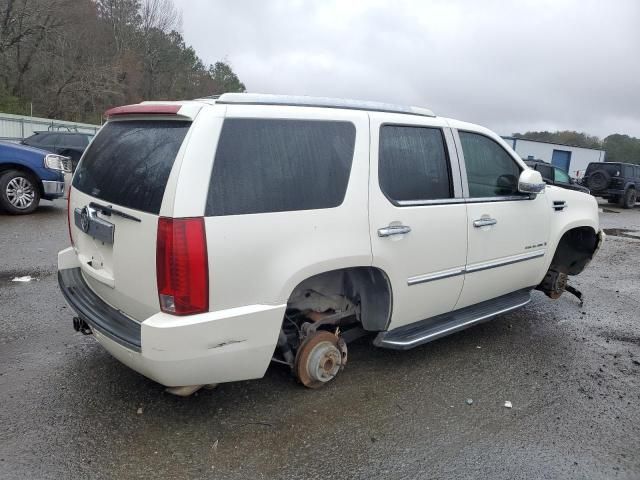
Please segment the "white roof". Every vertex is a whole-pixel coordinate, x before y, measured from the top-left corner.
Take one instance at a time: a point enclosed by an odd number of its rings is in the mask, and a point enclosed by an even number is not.
[[[395,113],[399,113],[422,116],[435,117],[435,114],[430,110],[421,107],[397,105],[379,102],[344,99],[324,97],[298,96],[265,94],[243,93],[225,93],[215,99],[215,103],[222,104],[269,105],[296,106],[362,110]]]

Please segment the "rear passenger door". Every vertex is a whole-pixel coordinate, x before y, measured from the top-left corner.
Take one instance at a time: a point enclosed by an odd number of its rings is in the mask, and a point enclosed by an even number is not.
[[[467,245],[466,231],[467,215],[462,193],[459,171],[450,129],[440,119],[371,113],[371,160],[369,217],[374,266],[381,268],[389,277],[393,293],[393,308],[390,329],[448,312],[454,308],[463,285]]]

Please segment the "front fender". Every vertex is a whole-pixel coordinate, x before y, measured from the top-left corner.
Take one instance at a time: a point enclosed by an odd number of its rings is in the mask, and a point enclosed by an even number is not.
[[[547,187],[546,193],[548,198],[549,206],[552,210],[550,232],[545,263],[544,275],[550,266],[559,243],[563,236],[570,230],[581,227],[587,227],[593,230],[594,234],[599,235],[598,248],[604,237],[600,230],[599,219],[599,207],[596,199],[592,195],[576,191],[558,188],[559,187]],[[566,207],[562,210],[553,210],[554,202],[559,202],[564,200]]]

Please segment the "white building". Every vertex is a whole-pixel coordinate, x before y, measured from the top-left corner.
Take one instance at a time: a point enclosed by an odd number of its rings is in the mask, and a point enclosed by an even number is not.
[[[0,113],[0,141],[4,140],[18,142],[38,131],[71,131],[94,134],[99,130],[100,126],[96,125],[58,120],[54,120],[42,118]]]
[[[603,162],[605,159],[605,151],[568,145],[510,137],[502,137],[520,156],[523,160],[534,159],[538,159],[550,163],[563,169],[568,172],[571,177],[576,178],[582,178],[589,163],[594,162]]]

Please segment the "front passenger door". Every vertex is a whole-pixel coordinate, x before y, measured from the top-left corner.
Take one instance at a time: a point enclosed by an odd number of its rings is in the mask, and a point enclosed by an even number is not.
[[[504,295],[523,288],[533,287],[541,281],[544,273],[544,258],[547,247],[551,209],[543,193],[533,197],[518,192],[518,179],[523,168],[498,140],[483,133],[468,131],[457,131],[458,152],[461,157],[462,176],[466,195],[468,218],[467,226],[468,250],[464,287],[456,308],[461,308]]]

